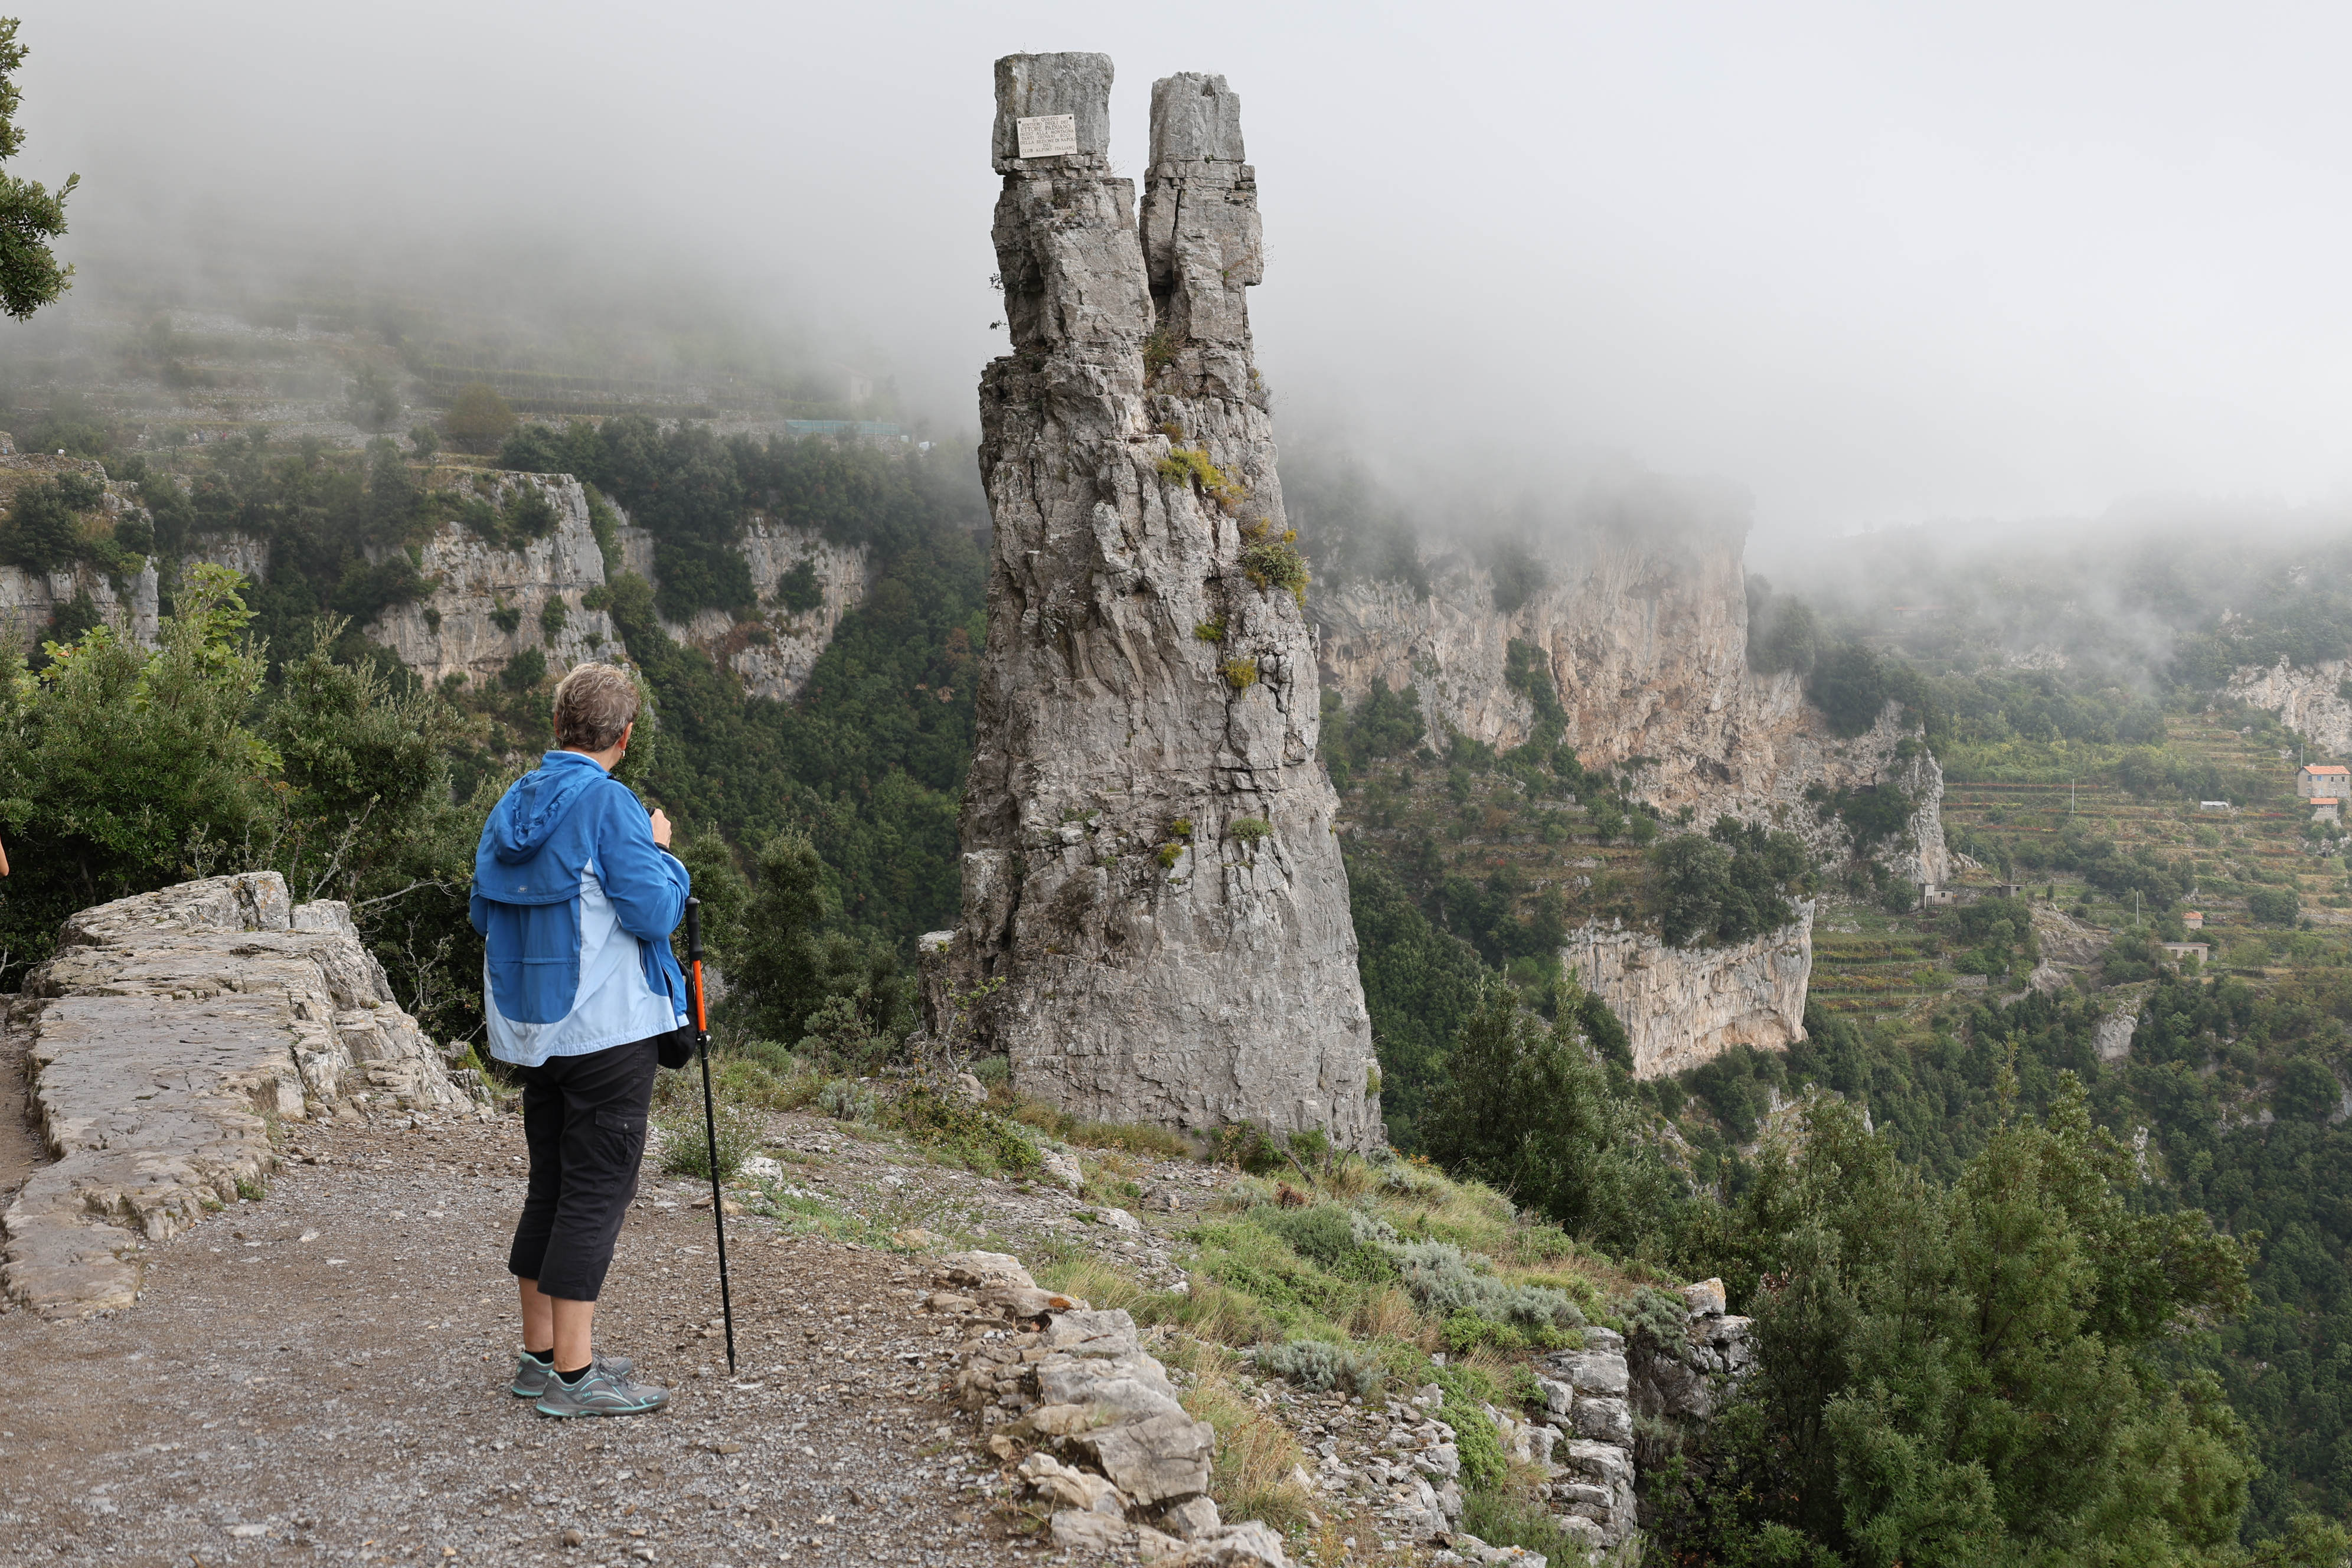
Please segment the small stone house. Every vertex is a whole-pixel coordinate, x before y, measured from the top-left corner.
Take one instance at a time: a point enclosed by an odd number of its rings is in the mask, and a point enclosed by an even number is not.
[[[2341,800],[2334,796],[2315,796],[2310,798],[2309,803],[2313,809],[2313,820],[2316,822],[2339,822]]]
[[[2210,944],[2202,942],[2167,942],[2158,944],[2170,955],[2177,960],[2193,957],[2201,963],[2207,961],[2210,955]]]
[[[2305,764],[2297,774],[2298,795],[2317,804],[2323,797],[2332,802],[2352,793],[2352,769],[2341,764]]]
[[[2184,912],[2182,918],[2184,926],[2188,929],[2193,931],[2203,929],[2205,918],[2201,911],[2190,910]]]

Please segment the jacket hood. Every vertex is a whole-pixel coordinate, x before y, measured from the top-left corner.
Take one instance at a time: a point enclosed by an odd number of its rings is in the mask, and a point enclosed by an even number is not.
[[[557,751],[544,754],[541,767],[519,780],[495,805],[486,825],[485,844],[499,863],[514,867],[533,858],[560,828],[585,791],[610,776],[600,763],[578,752]]]

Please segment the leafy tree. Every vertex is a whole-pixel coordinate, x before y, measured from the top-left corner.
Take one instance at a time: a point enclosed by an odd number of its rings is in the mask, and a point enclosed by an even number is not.
[[[1656,898],[1662,934],[1670,945],[1721,945],[1742,942],[1785,925],[1797,917],[1790,895],[1805,890],[1810,881],[1810,859],[1801,842],[1792,835],[1746,825],[1727,816],[1720,817],[1706,837],[1683,833],[1662,839],[1647,851],[1656,879]]]
[[[1436,928],[1418,909],[1402,881],[1375,856],[1349,852],[1344,858],[1349,885],[1349,910],[1359,946],[1359,966],[1381,1076],[1382,1112],[1391,1142],[1407,1153],[1422,1147],[1421,1125],[1431,1096],[1444,1083],[1448,1050],[1464,1017],[1474,1008],[1486,971],[1475,950],[1459,937]]]
[[[441,420],[442,435],[461,450],[492,452],[516,428],[517,419],[513,410],[493,387],[478,381],[461,386]]]
[[[378,434],[392,429],[400,415],[401,405],[397,391],[390,375],[379,364],[363,363],[350,386],[348,413],[352,422],[365,430]]]
[[[758,856],[757,879],[730,934],[730,1023],[749,1037],[795,1044],[840,1066],[866,1067],[895,1047],[913,1026],[912,997],[889,951],[828,926],[835,911],[824,860],[804,837],[783,832],[769,838]]]
[[[1625,1248],[1654,1231],[1676,1202],[1678,1181],[1636,1136],[1642,1118],[1633,1100],[1620,1095],[1578,1026],[1580,994],[1565,999],[1552,1026],[1523,1007],[1516,989],[1497,978],[1486,981],[1453,1046],[1445,1084],[1433,1095],[1423,1131],[1431,1154],[1450,1168],[1474,1176],[1538,1208],[1573,1234]]]
[[[1820,656],[1807,681],[1807,694],[1827,719],[1833,732],[1845,737],[1860,736],[1874,726],[1894,691],[1885,663],[1868,646],[1856,642],[1845,642]]]
[[[38,184],[0,173],[0,307],[15,319],[28,319],[39,307],[53,302],[68,288],[73,268],[58,264],[48,243],[66,232],[64,204],[79,184],[79,174],[70,175],[54,193]],[[26,133],[15,121],[22,99],[16,77],[29,50],[17,41],[18,18],[0,17],[0,163],[20,153]]]
[[[811,563],[802,560],[782,574],[778,583],[776,598],[783,608],[797,614],[817,609],[824,604],[824,595]]]
[[[1769,582],[1760,574],[1749,574],[1747,584],[1748,616],[1748,655],[1749,667],[1761,673],[1792,672],[1808,677],[1813,671],[1822,637],[1818,618],[1812,609],[1801,600],[1774,595]]]
[[[1491,550],[1488,564],[1492,581],[1492,596],[1495,608],[1507,615],[1516,612],[1548,584],[1548,572],[1525,542],[1508,538],[1496,543]]]
[[[0,540],[9,561],[38,573],[53,573],[73,563],[87,552],[81,531],[81,514],[95,509],[100,502],[100,489],[85,476],[68,473],[53,479],[26,485],[18,489],[10,507],[5,538]]]
[[[1948,1190],[1926,1183],[1843,1102],[1812,1101],[1801,1140],[1762,1159],[1753,1184],[1706,1244],[1757,1320],[1758,1372],[1715,1430],[1717,1474],[1740,1479],[1679,1521],[1677,1552],[1743,1560],[1741,1545],[1777,1531],[1784,1561],[1939,1564],[2099,1561],[2195,1563],[2246,1561],[2235,1543],[2252,1473],[2246,1432],[2210,1378],[2173,1384],[2152,1366],[2179,1330],[2243,1309],[2249,1299],[2243,1251],[2197,1212],[2147,1213],[2131,1200],[2137,1184],[2131,1151],[2093,1125],[2082,1081],[2067,1077],[2045,1119],[2023,1119],[1997,1131]]]
[[[59,923],[75,910],[194,875],[268,838],[277,803],[266,780],[279,760],[271,745],[249,726],[250,709],[262,685],[262,658],[244,636],[252,616],[237,592],[236,573],[203,564],[193,571],[152,655],[99,626],[70,647],[49,644],[50,663],[36,680],[18,671],[7,680],[0,754],[0,824],[5,822],[13,870],[0,910],[0,942],[12,972],[47,956]]]

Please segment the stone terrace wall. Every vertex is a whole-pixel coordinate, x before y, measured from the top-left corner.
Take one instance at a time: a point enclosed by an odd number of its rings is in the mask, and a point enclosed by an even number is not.
[[[345,905],[329,900],[295,906],[276,872],[206,879],[96,907],[66,922],[56,955],[31,974],[4,1020],[26,1042],[29,1100],[52,1163],[34,1173],[1,1218],[0,1290],[49,1315],[84,1315],[130,1307],[141,1288],[140,1251],[181,1231],[208,1205],[233,1201],[273,1169],[270,1121],[362,1120],[391,1110],[475,1115],[481,1086],[457,1082],[415,1020],[394,1004],[384,973],[360,942]]]

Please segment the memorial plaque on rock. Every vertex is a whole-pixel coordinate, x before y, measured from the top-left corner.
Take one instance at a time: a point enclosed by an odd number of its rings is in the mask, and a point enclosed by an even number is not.
[[[1021,117],[1017,121],[1018,157],[1024,159],[1076,154],[1078,150],[1074,114]]]

